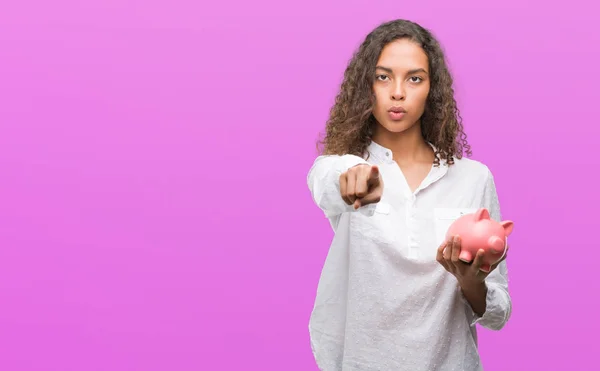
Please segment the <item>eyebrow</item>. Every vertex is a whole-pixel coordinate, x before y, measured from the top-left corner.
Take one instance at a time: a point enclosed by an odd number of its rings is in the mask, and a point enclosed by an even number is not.
[[[414,74],[420,72],[424,72],[422,73],[428,74],[426,70],[422,68],[417,68],[408,71],[408,74]],[[382,66],[376,66],[376,69],[380,69],[385,71],[391,74],[393,73],[393,70],[390,68]]]

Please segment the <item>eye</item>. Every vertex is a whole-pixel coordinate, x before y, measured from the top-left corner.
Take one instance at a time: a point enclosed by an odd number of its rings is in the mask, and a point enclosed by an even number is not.
[[[411,79],[411,82],[416,83],[418,83],[422,81],[423,79],[421,77],[415,76],[413,76],[409,79]]]
[[[380,81],[386,81],[384,80],[388,78],[388,76],[384,75],[378,75],[377,74],[376,79]]]

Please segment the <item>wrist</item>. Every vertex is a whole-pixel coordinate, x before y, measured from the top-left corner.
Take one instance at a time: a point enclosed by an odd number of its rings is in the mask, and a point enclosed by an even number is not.
[[[474,281],[469,282],[460,282],[460,289],[463,296],[466,300],[475,314],[480,317],[485,313],[486,309],[486,300],[488,292],[488,289],[485,281]]]
[[[483,281],[475,280],[463,280],[458,282],[463,292],[476,292],[487,291],[487,286],[484,280]]]

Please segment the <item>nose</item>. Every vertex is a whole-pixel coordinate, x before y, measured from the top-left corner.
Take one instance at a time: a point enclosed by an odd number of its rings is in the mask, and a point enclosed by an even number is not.
[[[404,100],[406,97],[406,92],[403,84],[402,81],[399,81],[395,84],[394,84],[391,96],[392,100]]]

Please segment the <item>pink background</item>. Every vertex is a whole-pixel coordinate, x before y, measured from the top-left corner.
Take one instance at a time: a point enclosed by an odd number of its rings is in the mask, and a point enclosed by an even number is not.
[[[432,29],[444,45],[457,81],[458,96],[475,159],[485,162],[495,174],[505,217],[516,221],[509,264],[514,305],[513,318],[502,332],[481,331],[481,352],[487,371],[593,369],[598,357],[598,222],[598,94],[600,66],[598,10],[593,0],[551,3],[547,1],[311,1],[306,2],[153,0],[149,1],[20,0],[3,2],[0,9],[0,365],[2,371],[242,370],[315,371],[306,328],[320,271],[332,234],[329,226],[309,197],[305,176],[315,156],[314,142],[322,128],[348,59],[366,33],[381,22],[395,18],[413,19]]]

